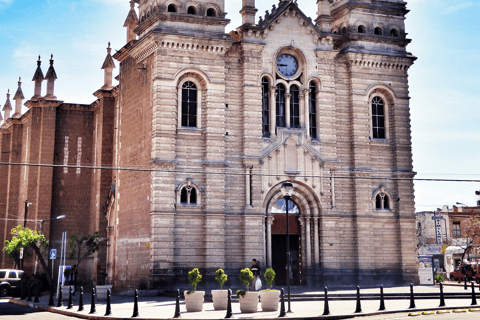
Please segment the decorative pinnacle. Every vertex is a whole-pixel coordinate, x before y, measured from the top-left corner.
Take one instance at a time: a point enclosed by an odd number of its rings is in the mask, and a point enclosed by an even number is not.
[[[130,2],[130,7],[133,9],[135,5],[134,1],[132,0]]]
[[[41,65],[41,59],[40,54],[38,58],[37,64],[40,68]]]
[[[21,77],[19,77],[18,86],[19,87],[21,87],[22,82],[21,81]]]
[[[11,98],[10,97],[9,88],[7,91],[7,99]]]
[[[50,65],[53,66],[53,62],[54,62],[53,58],[53,54],[51,54]]]
[[[107,50],[108,54],[111,54],[111,49],[112,51],[110,44],[110,42],[108,42],[108,46]]]

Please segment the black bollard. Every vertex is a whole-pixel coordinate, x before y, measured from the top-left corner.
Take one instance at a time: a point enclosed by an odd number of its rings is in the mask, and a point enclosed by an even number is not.
[[[439,307],[442,307],[446,306],[444,296],[443,288],[443,284],[441,282],[440,285],[440,302]]]
[[[134,294],[134,308],[132,317],[139,317],[138,302],[138,291],[139,290],[135,289]]]
[[[362,311],[360,299],[360,288],[361,287],[357,286],[357,297],[356,308],[355,313],[362,313]]]
[[[96,313],[95,298],[96,292],[95,288],[92,288],[91,301],[91,307],[89,315],[90,314],[94,314]]]
[[[325,287],[324,292],[324,311],[322,315],[325,316],[330,315],[329,305],[328,296],[328,289],[329,288]]]
[[[279,317],[284,317],[286,316],[285,307],[284,290],[282,287],[281,292],[281,301],[280,312]]]
[[[106,311],[105,316],[108,316],[112,314],[111,309],[111,303],[110,301],[111,297],[111,293],[110,289],[107,289],[107,298]]]
[[[27,283],[28,287],[28,291],[27,300],[25,301],[30,301],[28,302],[32,301],[32,288],[31,288],[32,286],[30,281]]]
[[[59,294],[57,302],[57,307],[62,307],[63,305],[62,289],[62,287],[60,284],[59,289]]]
[[[49,301],[48,305],[50,306],[54,306],[54,289],[53,284],[50,288],[50,292]]]
[[[35,296],[34,301],[35,303],[39,303],[40,301],[39,302],[40,290],[40,281],[38,280],[36,280],[35,292]]]
[[[27,280],[25,279],[23,279],[21,285],[21,295],[20,299],[22,300],[26,300],[27,296],[26,297],[27,286],[27,282],[26,284]]]
[[[175,313],[173,318],[177,318],[181,317],[180,306],[180,291],[181,290],[177,289],[176,298],[176,302]]]
[[[228,289],[228,293],[227,308],[227,313],[225,317],[227,319],[231,318],[233,317],[231,301],[231,293],[232,295],[231,289]]]
[[[472,300],[471,305],[477,305],[477,303],[475,291],[474,282],[471,282],[472,296]]]
[[[84,309],[83,296],[84,292],[83,291],[83,287],[80,287],[80,291],[79,296],[80,294],[79,301],[79,306],[77,311],[83,311]]]
[[[413,285],[411,282],[410,287],[410,304],[409,309],[411,309],[416,308],[415,303],[414,296]]]
[[[73,307],[73,299],[72,295],[73,291],[71,285],[69,288],[69,296],[68,300],[67,309],[72,309]]]
[[[384,311],[386,310],[384,298],[384,289],[382,284],[380,287],[380,304],[379,311]]]
[[[464,290],[467,290],[467,275],[465,275],[464,278]]]

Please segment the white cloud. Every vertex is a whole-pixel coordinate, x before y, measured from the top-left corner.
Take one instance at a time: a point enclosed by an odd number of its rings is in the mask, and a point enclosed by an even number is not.
[[[0,0],[0,10],[3,9],[7,8],[9,5],[13,3],[13,0]]]
[[[464,2],[462,1],[448,7],[444,8],[444,13],[451,13],[459,11],[473,7],[479,4],[476,4],[471,1]]]

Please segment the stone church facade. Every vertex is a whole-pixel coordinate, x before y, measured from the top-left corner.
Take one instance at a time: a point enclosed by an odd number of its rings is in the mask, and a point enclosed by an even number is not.
[[[80,206],[66,201],[67,184],[76,185],[76,181],[61,176],[65,169],[72,170],[85,185],[83,203],[88,203],[88,224],[78,226],[79,212],[71,228],[83,228],[85,232],[100,231],[108,240],[108,244],[91,263],[97,271],[104,269],[117,289],[147,285],[151,287],[168,286],[186,281],[186,271],[199,267],[211,283],[216,269],[224,268],[234,283],[240,269],[248,266],[253,258],[261,261],[262,267],[273,267],[278,275],[278,285],[285,281],[286,214],[280,187],[283,182],[291,182],[295,187],[290,208],[290,244],[292,252],[292,282],[297,285],[404,283],[416,280],[415,225],[408,83],[408,69],[416,59],[405,50],[409,42],[405,32],[406,3],[401,0],[319,0],[316,18],[307,17],[295,1],[280,1],[258,19],[254,0],[242,0],[243,24],[230,34],[225,33],[227,20],[223,0],[132,0],[126,22],[127,44],[112,56],[119,62],[118,86],[112,87],[113,60],[109,53],[105,62],[105,86],[95,93],[99,100],[89,106],[69,105],[46,97],[27,101],[30,111],[18,119],[6,119],[1,131],[3,163],[9,147],[4,138],[13,136],[14,123],[25,121],[37,109],[52,114],[54,141],[49,141],[52,153],[37,163],[58,163],[58,167],[27,167],[40,182],[40,170],[49,171],[46,195],[50,194],[50,203],[39,217],[54,217],[57,204]],[[79,146],[79,134],[71,132],[69,140],[63,130],[77,130],[84,127],[81,162],[64,161],[70,145]],[[0,210],[22,213],[19,203],[0,202]],[[55,221],[50,228],[52,239],[65,221]],[[14,171],[21,178],[22,167],[0,166],[1,170]],[[60,112],[68,114],[70,126],[58,120]],[[17,188],[31,189],[34,179]],[[23,130],[19,145],[30,139]],[[11,191],[2,191],[0,201],[9,197]],[[26,153],[18,147],[19,162]],[[6,184],[17,185],[16,181],[8,179]]]

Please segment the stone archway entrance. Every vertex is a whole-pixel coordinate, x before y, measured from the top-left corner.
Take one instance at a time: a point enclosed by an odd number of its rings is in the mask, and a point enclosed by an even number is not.
[[[310,187],[298,181],[288,181],[293,183],[294,187],[294,191],[291,198],[289,209],[290,241],[291,255],[292,275],[291,284],[296,285],[313,285],[315,282],[315,277],[320,271],[320,202],[314,190]],[[286,283],[286,276],[287,272],[285,268],[287,260],[286,255],[286,218],[284,202],[280,187],[282,183],[279,181],[277,185],[273,186],[266,195],[264,203],[265,217],[265,239],[266,267],[272,267],[277,274],[276,281],[276,285]]]
[[[286,268],[287,264],[287,257],[286,246],[287,242],[286,225],[286,212],[284,199],[278,199],[272,208],[272,215],[273,219],[272,228],[272,267],[276,273],[276,285],[287,285],[287,272]],[[292,277],[290,281],[291,285],[302,285],[302,269],[301,256],[302,248],[301,229],[299,217],[299,210],[294,201],[289,201],[289,230]]]

